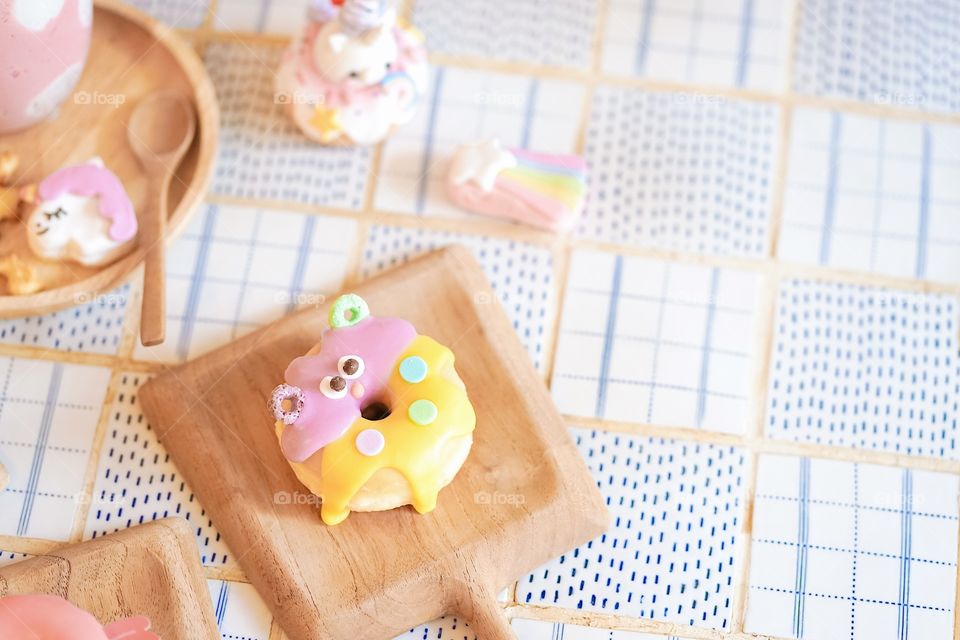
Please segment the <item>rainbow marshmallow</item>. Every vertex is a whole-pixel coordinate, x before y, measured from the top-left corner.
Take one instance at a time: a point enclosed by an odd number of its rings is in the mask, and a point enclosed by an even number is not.
[[[459,146],[456,152],[448,175],[447,188],[449,198],[457,206],[476,213],[505,218],[552,231],[565,231],[573,227],[583,208],[586,192],[586,165],[583,159],[573,155],[540,153],[516,148],[504,148],[496,138]]]

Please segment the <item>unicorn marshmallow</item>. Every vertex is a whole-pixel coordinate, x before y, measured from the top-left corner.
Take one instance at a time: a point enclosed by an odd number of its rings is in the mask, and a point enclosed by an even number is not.
[[[100,158],[94,158],[84,164],[65,167],[52,174],[39,184],[36,201],[25,219],[28,243],[32,251],[39,257],[49,260],[71,260],[86,266],[99,266],[113,262],[131,249],[137,232],[137,221],[132,204],[117,176],[103,166]]]
[[[334,20],[324,25],[314,42],[313,55],[315,66],[325,77],[334,82],[350,80],[356,81],[363,85],[372,85],[381,82],[391,70],[399,55],[394,29],[396,17],[395,10],[388,10],[382,15],[380,24],[361,31],[359,26],[350,27],[351,23],[343,19]]]
[[[390,0],[310,0],[307,22],[301,34],[286,51],[278,71],[275,89],[297,127],[309,137],[321,143],[334,145],[375,144],[386,138],[398,126],[410,121],[414,115],[417,101],[426,88],[428,76],[426,51],[416,30],[398,25],[396,10],[388,6]]]

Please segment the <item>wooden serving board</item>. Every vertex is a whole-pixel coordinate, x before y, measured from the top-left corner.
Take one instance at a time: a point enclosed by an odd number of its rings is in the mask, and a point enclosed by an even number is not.
[[[44,594],[60,596],[92,614],[103,624],[138,615],[150,617],[152,630],[164,640],[214,640],[220,637],[193,536],[183,519],[171,518],[131,528],[97,539],[69,546],[0,568],[0,597],[19,594]]]
[[[281,454],[266,401],[290,361],[314,346],[326,324],[326,306],[297,313],[204,357],[155,378],[141,389],[140,396],[146,415],[243,568],[291,640],[382,640],[450,612],[464,617],[483,640],[515,638],[496,600],[496,594],[523,574],[605,531],[608,519],[602,498],[548,393],[477,264],[466,249],[455,247],[435,252],[356,287],[375,315],[405,317],[420,331],[451,348],[477,414],[476,439],[468,459],[453,483],[441,492],[436,511],[422,516],[409,507],[384,512],[351,514],[341,525],[326,526]]]
[[[11,150],[20,156],[20,170],[14,174],[15,185],[33,185],[64,165],[81,163],[97,155],[122,180],[138,213],[149,191],[146,174],[127,142],[127,124],[134,108],[147,95],[161,89],[181,92],[193,102],[197,113],[197,135],[173,178],[169,195],[168,240],[181,231],[206,191],[211,176],[219,136],[219,110],[213,85],[193,47],[172,29],[120,0],[96,0],[90,51],[84,71],[73,95],[64,101],[56,118],[13,134],[0,135],[0,151]],[[143,261],[144,251],[139,247],[118,261],[101,268],[90,268],[71,263],[40,262],[27,249],[22,225],[14,219],[0,224],[0,256],[13,252],[35,264],[46,289],[31,295],[7,295],[5,278],[0,278],[0,317],[41,313],[91,300],[95,294],[117,286]]]

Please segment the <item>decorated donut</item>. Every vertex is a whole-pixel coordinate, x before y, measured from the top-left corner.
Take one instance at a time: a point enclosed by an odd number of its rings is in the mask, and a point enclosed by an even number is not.
[[[0,598],[0,638],[7,640],[122,640],[159,640],[158,636],[149,631],[151,625],[148,618],[139,616],[118,621],[103,627],[94,616],[64,599],[56,596],[38,594],[34,595],[17,595]]]
[[[323,144],[336,145],[367,145],[379,143],[396,128],[412,119],[418,98],[424,91],[427,80],[426,52],[419,34],[396,24],[396,11],[383,0],[344,0],[335,4],[329,0],[312,0],[307,23],[300,37],[293,42],[285,54],[277,75],[276,100],[285,106],[297,127],[309,137]]]
[[[452,351],[431,338],[418,334],[412,324],[403,319],[372,317],[363,299],[350,293],[335,300],[329,312],[330,328],[323,333],[319,344],[287,366],[284,383],[274,389],[270,402],[281,450],[301,483],[322,500],[321,517],[330,526],[341,522],[353,511],[380,511],[409,504],[422,514],[434,509],[439,491],[452,480],[469,454],[476,417],[464,385],[455,369]]]

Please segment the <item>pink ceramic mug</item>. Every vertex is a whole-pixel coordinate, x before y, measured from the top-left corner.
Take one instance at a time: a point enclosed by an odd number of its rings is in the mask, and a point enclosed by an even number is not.
[[[0,133],[12,132],[32,125],[54,114],[61,102],[70,95],[81,74],[89,48],[92,17],[92,0],[0,0]]]

